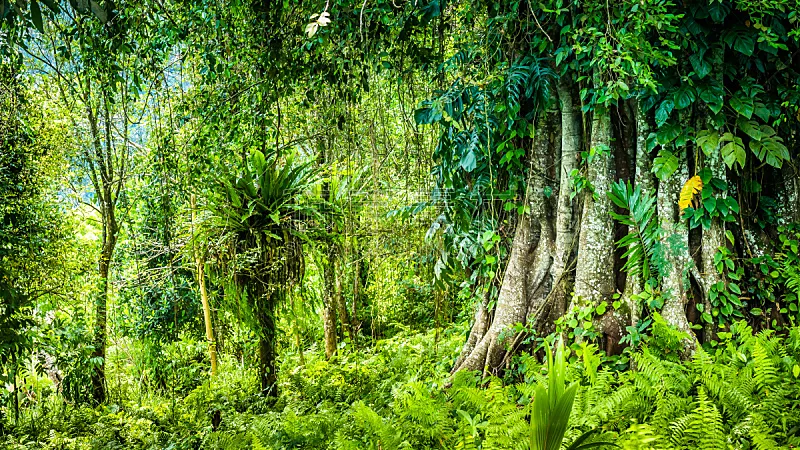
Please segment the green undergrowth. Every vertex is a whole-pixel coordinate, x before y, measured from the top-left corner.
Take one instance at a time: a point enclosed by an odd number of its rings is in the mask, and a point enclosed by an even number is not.
[[[529,358],[513,370],[515,379],[480,378],[479,374],[463,372],[451,378],[448,372],[463,340],[464,328],[417,334],[401,334],[355,352],[345,352],[329,361],[314,353],[305,353],[303,366],[298,355],[285,356],[281,366],[281,395],[275,402],[258,398],[255,369],[226,359],[217,378],[202,382],[184,396],[152,393],[99,408],[70,405],[54,395],[36,409],[27,410],[0,448],[17,449],[404,449],[527,449],[531,431],[530,410],[536,388],[547,380],[546,368]],[[678,361],[670,345],[676,336],[666,329],[631,355],[631,369],[619,372],[600,365],[601,358],[590,344],[572,355],[566,379],[579,384],[564,442],[567,446],[589,430],[596,430],[588,440],[614,442],[623,449],[767,449],[800,447],[800,328],[792,328],[780,336],[768,331],[756,334],[743,322],[732,327],[712,353],[700,349],[690,361]]]

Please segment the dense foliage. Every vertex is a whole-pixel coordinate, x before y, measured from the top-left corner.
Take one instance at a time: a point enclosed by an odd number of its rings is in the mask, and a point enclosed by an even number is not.
[[[795,0],[580,1],[546,0],[187,1],[179,0],[0,0],[0,447],[9,449],[196,448],[479,449],[767,449],[800,447],[800,132],[800,4]]]

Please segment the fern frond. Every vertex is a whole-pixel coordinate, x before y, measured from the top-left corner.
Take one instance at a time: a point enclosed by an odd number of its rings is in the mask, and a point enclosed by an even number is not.
[[[704,388],[699,387],[694,411],[674,421],[669,425],[672,432],[672,442],[680,448],[725,449],[725,435],[723,431],[722,417],[714,404],[709,400]]]
[[[781,448],[772,437],[772,432],[765,422],[764,418],[760,414],[754,413],[749,416],[747,421],[750,426],[749,431],[749,435],[753,441],[757,450],[771,450]]]
[[[668,441],[659,434],[657,429],[647,424],[633,424],[626,431],[620,443],[620,447],[624,450],[666,450],[672,448]]]
[[[758,387],[762,392],[777,384],[778,380],[777,370],[768,352],[761,341],[757,340],[755,343],[753,350],[754,378]]]
[[[627,249],[623,255],[626,261],[623,267],[630,275],[641,275],[646,280],[657,272],[653,262],[653,256],[659,245],[661,232],[657,220],[654,220],[655,212],[655,198],[642,191],[640,187],[633,188],[630,182],[625,183],[621,180],[613,185],[608,195],[609,199],[618,206],[628,211],[628,214],[611,213],[614,219],[629,227],[629,233],[616,243],[617,247]]]

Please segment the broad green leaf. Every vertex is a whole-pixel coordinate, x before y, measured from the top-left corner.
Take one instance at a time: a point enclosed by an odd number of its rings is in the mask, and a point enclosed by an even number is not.
[[[771,166],[778,168],[782,167],[783,161],[788,160],[790,156],[787,147],[782,143],[782,139],[777,136],[772,136],[759,141],[750,141],[750,148],[759,160],[765,162]]]
[[[761,102],[754,102],[754,114],[760,118],[765,122],[769,120],[771,113],[769,109]]]
[[[660,180],[664,181],[677,170],[679,163],[677,156],[667,150],[661,150],[653,162],[653,167],[652,171]]]
[[[730,7],[725,4],[721,2],[711,2],[708,6],[708,12],[712,20],[717,23],[722,23],[725,19],[729,12]]]
[[[432,108],[428,107],[416,109],[414,113],[414,117],[416,124],[421,125],[431,124],[434,123],[432,111]]]
[[[676,123],[670,123],[659,128],[656,135],[658,143],[662,145],[665,145],[676,139],[676,138],[681,135],[682,129],[683,128]]]
[[[728,215],[729,210],[726,202],[724,201],[719,201],[721,202],[717,202],[716,206],[720,213],[723,217]]]
[[[752,98],[744,98],[737,95],[731,98],[730,103],[731,107],[739,114],[749,119],[751,118],[754,110],[754,103]]]
[[[702,168],[697,174],[700,178],[703,184],[704,194],[704,198],[708,196],[705,195],[705,189],[708,188],[710,183],[712,179],[712,174],[711,170],[707,167]]]
[[[651,132],[648,136],[646,140],[646,147],[648,152],[650,152],[655,149],[655,148],[658,144],[657,134],[653,132]]]
[[[722,109],[724,93],[722,86],[718,83],[714,82],[707,85],[703,86],[697,88],[700,99],[704,101],[711,110],[716,114]]]
[[[716,199],[713,197],[709,197],[703,200],[704,209],[705,208],[707,212],[712,213],[713,213],[716,208]]]
[[[733,212],[737,214],[740,212],[740,208],[735,198],[731,197],[726,197],[725,200],[727,204],[729,209]]]
[[[737,51],[745,55],[750,56],[752,55],[754,50],[755,44],[755,39],[750,33],[745,32],[741,33],[737,33],[734,41],[733,48]]]
[[[714,152],[716,152],[719,146],[719,135],[716,131],[710,130],[704,130],[699,132],[696,139],[697,144],[702,150],[706,156],[710,156]]]
[[[753,139],[757,141],[761,140],[762,134],[761,130],[758,123],[752,120],[748,120],[743,118],[744,117],[739,117],[736,123],[738,128],[744,132],[748,135]]]
[[[728,189],[728,185],[725,181],[715,177],[712,177],[710,181],[711,185],[716,189],[722,191],[727,191]]]
[[[702,79],[710,73],[711,69],[711,64],[705,60],[702,53],[693,53],[689,59],[693,69],[700,79]]]
[[[732,169],[734,164],[738,163],[740,167],[744,168],[746,157],[746,153],[741,138],[735,137],[734,141],[728,143],[721,148],[721,152],[723,160],[728,167]]]
[[[259,174],[263,172],[266,164],[265,155],[261,151],[256,149],[251,152],[251,156],[252,160],[253,168]]]
[[[657,107],[655,114],[656,123],[660,127],[668,120],[671,113],[675,105],[672,99],[666,99]]]
[[[467,153],[462,156],[460,163],[460,165],[465,171],[470,172],[476,168],[476,156],[473,150],[471,148]]]
[[[761,125],[760,128],[761,135],[766,138],[769,137],[773,136],[776,134],[775,130],[771,127],[767,125]]]
[[[677,109],[683,109],[691,105],[693,101],[697,98],[694,89],[690,86],[686,85],[677,90],[674,95],[674,107]]]

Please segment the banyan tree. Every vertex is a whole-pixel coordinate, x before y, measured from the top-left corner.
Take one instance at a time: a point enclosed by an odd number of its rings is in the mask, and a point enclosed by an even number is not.
[[[706,1],[565,2],[555,0],[516,4],[474,2],[449,12],[453,24],[466,9],[475,17],[495,17],[483,23],[479,41],[462,41],[439,67],[447,83],[415,111],[417,124],[436,126],[440,138],[434,152],[437,189],[433,201],[443,212],[435,225],[452,249],[442,267],[460,266],[471,275],[478,294],[472,328],[453,370],[477,370],[499,374],[526,337],[557,331],[600,340],[603,350],[618,354],[630,330],[658,316],[683,334],[682,354],[687,357],[702,343],[710,342],[733,321],[744,318],[755,325],[783,323],[797,307],[796,295],[756,287],[781,262],[764,257],[769,242],[797,239],[785,225],[798,218],[798,176],[792,160],[800,148],[800,50],[796,2]],[[475,235],[477,216],[493,218]]]

